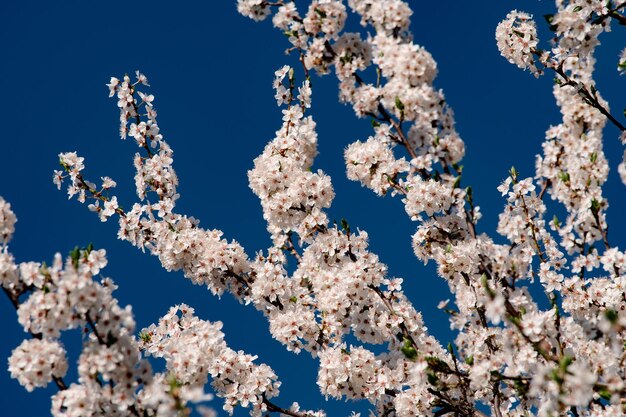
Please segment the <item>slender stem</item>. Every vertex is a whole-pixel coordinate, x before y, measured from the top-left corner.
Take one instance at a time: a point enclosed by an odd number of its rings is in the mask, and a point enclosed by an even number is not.
[[[595,108],[611,121],[615,126],[623,132],[626,131],[626,127],[613,116],[610,113],[598,100],[595,94],[591,93],[584,84],[572,80],[565,72],[562,67],[564,62],[561,62],[561,64],[557,66],[551,66],[549,67],[559,75],[564,81],[563,85],[569,85],[575,87],[578,93],[583,99],[588,104]],[[538,54],[538,53],[534,51],[532,52]]]
[[[263,395],[263,402],[267,407],[268,412],[276,412],[293,417],[308,417],[311,416],[307,413],[303,413],[290,410],[281,407],[273,403]]]
[[[626,6],[626,0],[615,7],[614,9],[609,9],[607,13],[600,16],[595,19],[590,23],[595,24],[601,24],[605,20],[610,17],[615,18],[621,24],[626,24],[626,17],[617,13],[618,10]]]

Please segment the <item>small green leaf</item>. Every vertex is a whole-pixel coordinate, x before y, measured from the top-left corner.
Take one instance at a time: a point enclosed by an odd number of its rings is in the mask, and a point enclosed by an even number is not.
[[[613,324],[617,323],[618,317],[618,313],[614,310],[610,309],[606,309],[604,313],[605,317]]]
[[[341,224],[342,230],[343,230],[348,234],[350,234],[350,227],[346,219],[344,218],[341,219]]]
[[[72,251],[70,251],[69,255],[72,261],[72,265],[77,269],[79,264],[80,256],[80,249],[77,245]]]
[[[564,355],[559,361],[559,366],[561,370],[566,371],[569,366],[570,365],[571,365],[573,361],[573,357],[566,355]]]
[[[433,356],[426,356],[425,359],[430,369],[434,371],[435,372],[441,372],[448,373],[450,370],[450,366],[444,361],[437,357]]]
[[[431,372],[427,372],[427,377],[428,381],[431,385],[436,386],[438,382],[439,379],[438,378],[435,374]]]
[[[395,106],[402,112],[403,112],[405,107],[403,103],[397,95],[395,98]]]
[[[601,388],[597,388],[596,391],[601,398],[608,401],[611,400],[612,394],[608,389],[607,387],[599,387]]]
[[[594,198],[591,202],[591,206],[590,208],[593,214],[597,214],[599,211],[601,206],[599,201]]]
[[[401,351],[405,356],[407,359],[411,360],[415,360],[417,357],[417,350],[413,347],[411,342],[408,338],[404,338],[403,343],[404,341],[402,348],[401,346]]]

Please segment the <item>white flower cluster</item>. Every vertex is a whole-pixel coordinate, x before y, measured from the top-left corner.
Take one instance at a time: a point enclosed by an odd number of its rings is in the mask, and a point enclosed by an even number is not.
[[[377,32],[384,33],[391,35],[395,32],[402,33],[409,30],[410,20],[412,12],[409,6],[406,2],[399,0],[388,0],[384,2],[373,0],[348,0],[349,5],[361,18],[361,25],[372,24]]]
[[[120,236],[157,254],[166,269],[183,269],[186,276],[196,283],[207,284],[214,293],[220,294],[226,290],[265,313],[274,337],[296,352],[305,349],[315,355],[343,346],[344,339],[350,332],[362,343],[389,344],[389,353],[375,358],[380,377],[376,390],[368,386],[369,380],[363,380],[359,397],[370,398],[382,410],[387,402],[373,400],[375,393],[394,399],[389,393],[402,391],[415,366],[411,360],[419,351],[447,363],[445,350],[425,332],[421,316],[410,304],[401,291],[401,279],[386,279],[386,266],[367,250],[367,233],[352,234],[347,223],[341,229],[330,227],[324,209],[330,205],[333,195],[330,179],[320,171],[314,173],[310,171],[316,151],[317,137],[312,119],[302,114],[310,104],[310,85],[306,81],[298,90],[298,97],[294,98],[295,86],[292,69],[284,67],[277,71],[274,83],[278,104],[288,104],[283,111],[283,126],[255,163],[255,167],[249,174],[251,187],[259,195],[274,243],[266,257],[259,254],[254,262],[249,262],[240,246],[220,240],[221,232],[201,230],[195,220],[174,213],[174,200],[164,198],[155,203],[135,204],[129,212],[120,211]],[[142,333],[144,347],[155,356],[165,356],[170,372],[179,383],[195,384],[204,381],[208,372],[219,395],[226,397],[226,409],[230,411],[237,404],[252,404],[252,414],[278,410],[267,401],[278,387],[272,372],[264,366],[252,366],[252,357],[225,348],[219,328],[195,318],[188,307],[181,307],[182,318],[174,308],[159,324]],[[296,254],[300,263],[290,278],[286,271],[285,252]],[[356,356],[375,357],[374,353],[363,347],[353,347]],[[427,409],[431,397],[422,388],[420,407]],[[294,246],[291,236],[299,236],[302,253]],[[380,126],[380,137],[389,129]],[[338,382],[328,390],[341,389]],[[408,170],[408,164],[402,160],[403,170]]]
[[[224,334],[220,331],[222,322],[211,323],[197,318],[193,309],[185,305],[171,307],[169,312],[159,320],[158,324],[142,330],[141,335],[143,342],[141,346],[149,355],[165,358],[168,371],[182,384],[205,385],[209,373],[212,378],[212,386],[218,396],[225,398],[224,410],[232,415],[234,408],[239,405],[245,408],[252,407],[251,415],[260,416],[268,410],[266,400],[278,395],[280,383],[271,368],[264,364],[257,365],[252,362],[257,358],[241,351],[237,352],[229,348],[224,340]]]
[[[561,60],[576,57],[583,60],[590,58],[595,48],[599,45],[598,36],[604,31],[609,31],[612,18],[607,3],[599,0],[573,0],[566,2],[557,2],[558,12],[553,15],[550,22],[558,38],[552,50],[555,58]],[[596,18],[600,18],[598,23],[594,22]]]
[[[451,192],[450,188],[441,183],[431,179],[426,181],[416,175],[404,184],[407,189],[404,199],[405,209],[409,215],[413,220],[417,220],[420,213],[425,212],[427,216],[431,216],[435,213],[441,213],[447,211],[455,201],[454,195]]]
[[[404,158],[396,159],[386,137],[389,130],[381,126],[377,130],[377,134],[369,139],[365,142],[358,141],[351,144],[347,147],[344,154],[347,170],[347,176],[350,180],[358,181],[364,186],[371,189],[379,195],[383,195],[387,193],[392,186],[397,182],[397,177],[401,174],[409,171],[409,165]]]
[[[247,17],[251,18],[256,21],[260,21],[265,19],[271,12],[269,4],[266,0],[237,0],[237,10],[243,15]]]
[[[303,20],[303,26],[305,31],[312,36],[320,34],[325,37],[332,39],[342,30],[347,16],[345,7],[342,1],[332,0],[313,0],[309,6],[308,12]]]
[[[2,239],[2,243],[3,247],[8,241],[10,241],[15,230],[16,217],[12,211],[10,204],[0,197],[0,236]]]
[[[522,69],[529,69],[535,76],[539,76],[541,73],[536,66],[533,54],[537,52],[536,48],[538,43],[536,25],[531,15],[527,13],[514,10],[507,15],[505,20],[499,23],[496,29],[496,39],[498,48],[501,54],[511,63],[516,65]]]
[[[318,377],[318,384],[324,395],[339,398],[345,397],[350,399],[359,398],[367,398],[371,396],[381,397],[387,389],[391,388],[389,376],[384,374],[386,370],[376,358],[373,353],[360,347],[352,348],[348,351],[345,346],[325,350],[320,356],[320,371]]]
[[[310,87],[307,81],[300,88],[300,105],[292,104],[293,97],[290,91],[294,89],[292,75],[289,75],[289,90],[283,86],[285,75],[294,73],[290,68],[284,67],[276,73],[274,84],[277,96],[288,96],[286,101],[278,101],[279,105],[284,103],[289,106],[283,110],[283,125],[276,134],[276,138],[267,145],[261,155],[254,160],[254,168],[248,172],[250,187],[261,200],[265,219],[268,223],[268,230],[274,235],[282,232],[295,231],[304,238],[329,221],[321,209],[330,207],[334,194],[329,177],[320,171],[314,173],[310,170],[313,159],[317,153],[317,135],[315,131],[315,123],[311,117],[304,117],[303,109],[310,105]]]
[[[36,387],[45,387],[51,382],[53,377],[61,378],[65,376],[68,368],[66,352],[62,345],[57,340],[37,339],[31,339],[29,340],[24,340],[12,353],[9,359],[9,370],[11,377],[15,379],[30,392]]]
[[[212,395],[203,394],[208,374],[212,377],[213,389],[227,400],[224,408],[232,413],[234,406],[252,407],[251,415],[258,416],[274,405],[267,400],[277,395],[280,383],[268,365],[252,363],[256,357],[229,349],[224,341],[220,323],[212,324],[194,317],[192,309],[184,305],[175,307],[155,325],[143,330],[139,342],[134,338],[135,324],[130,307],[121,308],[111,294],[116,287],[108,277],[98,283],[92,280],[107,264],[105,250],[74,249],[64,264],[59,253],[50,267],[32,261],[15,265],[5,245],[0,263],[0,270],[7,272],[0,283],[16,307],[19,321],[34,338],[22,342],[13,352],[9,360],[9,373],[29,391],[54,381],[60,391],[52,397],[52,416],[57,417],[106,416],[145,416],[174,417],[190,413],[187,403],[210,400]],[[83,329],[86,335],[78,361],[78,382],[68,385],[64,380],[68,367],[65,350],[59,340],[61,332],[75,328]],[[149,363],[141,357],[142,350],[148,355],[165,358],[168,372],[153,374]],[[0,197],[5,218],[16,219],[9,205]],[[25,301],[19,299],[27,294]]]

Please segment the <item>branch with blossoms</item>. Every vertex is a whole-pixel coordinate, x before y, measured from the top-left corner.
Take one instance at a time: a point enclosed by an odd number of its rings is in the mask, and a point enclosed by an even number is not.
[[[538,76],[543,72],[538,66],[554,69],[562,80],[553,89],[564,120],[548,130],[536,167],[535,181],[513,170],[498,189],[507,200],[496,230],[509,241],[503,245],[476,229],[481,210],[474,202],[472,188],[461,186],[465,145],[456,131],[453,111],[435,85],[437,65],[427,50],[415,43],[409,29],[412,12],[405,1],[348,0],[348,6],[370,34],[344,32],[349,9],[339,0],[312,0],[302,16],[293,1],[238,0],[239,12],[258,21],[272,15],[272,23],[287,36],[289,52],[296,51],[305,81],[298,86],[296,71],[286,65],[276,71],[273,85],[283,124],[248,173],[250,186],[260,200],[273,244],[251,260],[237,241],[223,240],[221,231],[201,229],[198,220],[176,212],[178,179],[173,168],[173,152],[161,133],[146,77],[137,71],[136,80],[112,78],[108,86],[120,110],[120,135],[133,137],[139,149],[134,158],[137,200],[124,211],[111,191],[117,184],[105,176],[99,188],[83,176],[84,160],[73,152],[60,154],[62,170],[54,173],[57,186],[69,178],[68,196],[76,196],[104,221],[115,216],[119,222],[118,237],[157,256],[166,270],[181,270],[190,281],[207,286],[216,296],[227,292],[243,303],[252,305],[267,318],[272,336],[293,352],[304,350],[319,359],[318,385],[324,396],[370,401],[377,416],[477,416],[487,409],[495,416],[614,416],[626,411],[624,366],[626,330],[623,252],[608,243],[607,202],[601,191],[610,169],[602,148],[602,132],[607,119],[623,129],[593,85],[594,52],[599,34],[621,19],[624,3],[574,0],[557,2],[558,12],[549,18],[556,35],[550,52],[539,52],[536,26],[529,14],[513,11],[495,30],[499,49],[506,59]],[[368,139],[350,144],[344,154],[348,177],[380,195],[400,196],[409,217],[417,223],[412,246],[419,261],[436,263],[438,274],[446,281],[455,300],[442,303],[458,336],[446,348],[427,332],[421,316],[402,291],[403,279],[388,276],[387,267],[368,248],[367,232],[353,232],[347,221],[332,225],[326,213],[335,195],[330,178],[322,170],[312,170],[318,146],[314,120],[310,115],[312,71],[324,76],[333,70],[339,82],[339,99],[353,107],[357,116],[371,118],[373,133]],[[287,410],[269,401],[279,387],[270,368],[251,364],[254,357],[226,348],[219,326],[196,318],[189,306],[176,306],[156,324],[141,332],[139,346],[152,355],[165,358],[173,378],[169,391],[176,407],[183,407],[178,397],[181,386],[203,384],[210,373],[217,394],[225,397],[225,410],[251,405],[253,416],[272,411],[293,416],[322,414],[299,410],[297,403]],[[546,220],[545,194],[564,205],[566,219]],[[109,337],[98,330],[98,320],[89,314],[84,320],[98,346],[107,345]],[[544,309],[531,289],[536,279],[550,306]],[[287,266],[287,255],[297,258],[293,272]],[[384,352],[376,354],[369,344],[386,345]],[[626,160],[618,169],[626,183]],[[199,358],[197,345],[212,353]]]
[[[296,404],[285,410],[270,400],[277,395],[280,384],[269,366],[253,364],[256,357],[232,350],[225,343],[220,322],[212,323],[196,318],[192,308],[185,305],[174,306],[158,323],[140,331],[138,341],[133,335],[135,325],[129,307],[121,308],[111,293],[117,287],[110,278],[103,278],[100,284],[93,280],[107,264],[105,250],[95,250],[90,246],[84,249],[75,248],[63,263],[61,255],[57,254],[51,266],[32,262],[15,264],[7,246],[13,232],[16,219],[8,204],[0,197],[0,230],[2,234],[2,272],[0,284],[17,311],[18,321],[32,337],[16,348],[9,359],[9,371],[28,391],[47,386],[52,380],[60,391],[52,397],[52,416],[66,416],[86,412],[97,415],[146,416],[188,416],[191,411],[188,404],[210,400],[212,396],[203,393],[208,374],[212,379],[212,387],[217,395],[226,399],[225,408],[231,412],[235,406],[252,407],[252,415],[259,416],[266,412],[278,412],[295,417],[312,417],[317,413],[301,412]],[[86,336],[78,362],[78,382],[68,385],[64,379],[68,366],[65,350],[60,340],[61,332],[81,328]],[[153,373],[149,362],[141,354],[165,359],[167,372]]]

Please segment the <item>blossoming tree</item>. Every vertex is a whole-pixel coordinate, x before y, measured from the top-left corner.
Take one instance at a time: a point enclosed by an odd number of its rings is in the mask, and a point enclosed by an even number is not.
[[[115,192],[116,182],[107,176],[93,183],[78,152],[60,153],[61,169],[54,171],[54,183],[93,211],[101,221],[116,220],[119,225],[118,238],[156,257],[167,271],[182,271],[186,278],[219,296],[227,294],[259,311],[268,321],[270,334],[289,351],[311,355],[319,366],[317,384],[325,397],[365,401],[376,416],[616,416],[626,414],[626,263],[624,252],[609,238],[603,187],[610,170],[603,149],[603,128],[610,122],[622,133],[615,140],[626,142],[624,119],[612,111],[594,84],[594,53],[600,35],[616,23],[626,25],[626,1],[558,1],[556,10],[545,18],[553,34],[552,42],[540,42],[532,15],[512,10],[496,28],[496,41],[503,58],[537,76],[554,76],[553,92],[562,114],[562,122],[549,128],[532,177],[524,177],[513,167],[499,187],[505,205],[496,228],[505,244],[476,229],[482,214],[463,175],[464,145],[443,92],[435,88],[436,62],[410,33],[411,8],[400,0],[314,0],[299,10],[293,1],[238,0],[239,13],[258,21],[271,17],[273,25],[286,35],[291,64],[277,66],[273,84],[277,104],[282,110],[282,124],[248,173],[249,185],[260,201],[272,245],[254,256],[222,231],[201,228],[199,221],[177,210],[179,194],[172,149],[161,132],[146,75],[111,77],[108,88],[120,111],[120,135],[138,145],[134,156],[136,200],[123,202]],[[65,258],[58,254],[52,263],[16,262],[8,248],[16,219],[8,203],[0,199],[0,283],[28,337],[9,357],[9,372],[28,390],[54,383],[58,388],[51,406],[53,416],[188,416],[195,402],[208,398],[204,388],[208,382],[228,413],[242,407],[255,417],[274,413],[297,417],[326,415],[323,409],[311,410],[280,402],[278,375],[251,352],[235,351],[227,345],[220,323],[203,320],[187,305],[175,305],[153,325],[138,331],[130,309],[117,303],[112,279],[96,279],[107,263],[105,250],[79,246]],[[389,276],[386,265],[369,248],[367,231],[352,229],[347,221],[331,222],[327,213],[335,195],[330,176],[314,167],[318,138],[311,113],[314,74],[336,76],[341,101],[353,107],[356,116],[371,120],[372,135],[349,145],[344,153],[347,177],[378,194],[399,198],[416,227],[412,240],[415,256],[424,263],[433,262],[451,291],[451,300],[441,304],[456,335],[453,343],[442,343],[427,331],[421,313],[404,294],[402,279]],[[65,380],[69,365],[60,334],[74,328],[85,332],[76,382]],[[344,28],[349,12],[361,19],[362,32],[347,32]],[[566,213],[562,219],[548,215],[547,198]],[[165,370],[156,372],[147,357],[164,358]],[[626,49],[615,61],[619,71],[626,71]],[[626,184],[626,161],[614,167]],[[207,416],[214,411],[198,407]]]

